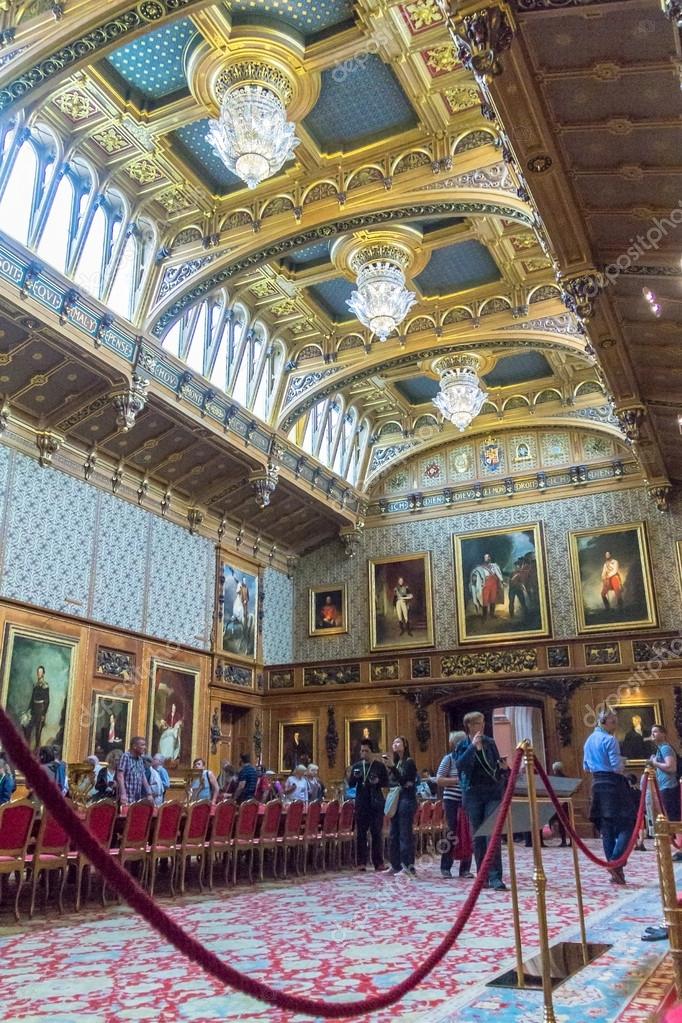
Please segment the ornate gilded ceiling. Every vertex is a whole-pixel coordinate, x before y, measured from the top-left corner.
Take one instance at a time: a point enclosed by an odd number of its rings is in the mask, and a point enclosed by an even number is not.
[[[160,345],[176,323],[207,298],[241,304],[285,347],[287,369],[269,424],[296,441],[307,413],[318,401],[340,397],[371,425],[366,482],[386,479],[390,467],[455,439],[455,429],[438,421],[431,401],[438,381],[432,362],[441,353],[476,351],[484,361],[488,400],[470,433],[473,439],[568,421],[618,436],[609,401],[625,412],[645,406],[649,413],[638,452],[652,486],[682,476],[682,463],[669,428],[678,413],[674,341],[677,276],[674,234],[618,275],[591,323],[571,281],[618,259],[629,239],[674,203],[678,90],[675,63],[675,33],[653,0],[634,0],[616,15],[613,5],[522,0],[506,16],[514,41],[492,32],[490,51],[499,50],[501,74],[475,75],[462,42],[460,16],[446,0],[327,0],[299,3],[286,0],[148,0],[142,3],[72,0],[55,21],[49,5],[17,5],[4,19],[6,46],[0,53],[0,110],[19,123],[51,125],[65,142],[65,159],[84,159],[97,168],[101,189],[115,188],[156,227],[157,257],[134,315],[135,328]],[[217,114],[219,75],[236,60],[267,61],[286,79],[301,145],[280,173],[250,192],[220,161],[205,138],[209,119]],[[354,283],[352,252],[378,238],[408,249],[407,285],[418,297],[399,333],[378,345],[346,306]],[[641,304],[643,278],[654,281],[665,312],[659,322]],[[620,419],[635,436],[640,413]]]

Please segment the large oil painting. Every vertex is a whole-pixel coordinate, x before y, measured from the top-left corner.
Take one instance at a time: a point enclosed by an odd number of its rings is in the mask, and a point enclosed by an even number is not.
[[[305,722],[280,722],[279,727],[278,762],[278,770],[282,773],[292,773],[296,766],[300,764],[307,765],[315,762],[316,752],[316,725],[314,721]]]
[[[619,743],[621,755],[627,759],[628,764],[643,765],[656,750],[656,746],[651,739],[651,729],[654,724],[663,724],[661,716],[661,703],[657,700],[642,702],[611,705],[617,716],[617,725],[615,736]]]
[[[28,629],[10,624],[6,626],[3,648],[1,702],[14,722],[21,730],[31,750],[36,751],[42,746],[59,746],[64,759],[68,759],[69,718],[72,689],[75,681],[77,640],[70,637]]]
[[[111,751],[128,749],[131,737],[130,732],[130,724],[132,705],[132,699],[117,697],[109,694],[93,693],[92,735],[89,749],[103,761]]]
[[[501,642],[550,635],[550,622],[546,587],[544,555],[541,526],[536,523],[522,528],[500,528],[454,537],[456,601],[460,642],[464,644],[490,641]]]
[[[386,752],[387,726],[385,717],[374,717],[376,718],[346,719],[346,765],[354,765],[360,758],[360,746],[363,741],[370,741],[375,754]]]
[[[611,631],[615,629],[656,627],[657,616],[649,562],[645,523],[633,523],[599,529],[580,531],[570,533],[571,560],[578,626],[580,633],[593,633]]]
[[[343,583],[331,586],[315,587],[309,588],[309,636],[330,636],[348,632],[346,587]]]
[[[372,651],[402,647],[410,648],[432,646],[434,642],[430,555],[426,553],[400,555],[369,561],[370,646]]]
[[[223,651],[250,661],[255,661],[257,652],[258,594],[259,579],[257,566],[244,563],[224,562],[220,566],[219,593],[219,601],[221,628],[221,644]]]
[[[195,732],[199,694],[199,670],[170,662],[152,660],[148,727],[148,746],[152,755],[159,753],[166,758],[166,765],[169,770],[178,771],[191,767],[196,739]]]

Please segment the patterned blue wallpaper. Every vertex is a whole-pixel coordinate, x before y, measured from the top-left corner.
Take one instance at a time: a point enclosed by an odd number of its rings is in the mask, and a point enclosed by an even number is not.
[[[56,470],[40,468],[38,462],[0,445],[0,595],[43,607],[94,619],[103,623],[201,649],[209,649],[214,600],[215,560],[213,544],[208,539],[191,535],[186,530]]]
[[[264,605],[263,640],[263,659],[265,664],[289,663],[294,659],[293,638],[294,584],[285,574],[271,568],[266,568],[263,575]]]
[[[630,489],[488,510],[431,519],[415,519],[406,523],[366,529],[362,548],[355,559],[347,559],[340,543],[333,542],[301,559],[295,578],[295,618],[294,661],[315,661],[362,656],[369,653],[368,620],[368,559],[430,550],[433,578],[436,649],[450,649],[458,643],[453,571],[452,534],[543,521],[553,629],[555,638],[567,638],[577,635],[567,535],[569,531],[643,520],[647,521],[653,575],[661,629],[679,629],[681,613],[680,584],[675,566],[674,539],[682,536],[682,501],[667,514],[658,513],[643,489]],[[308,587],[316,585],[332,585],[346,583],[348,595],[349,634],[317,638],[308,636]]]

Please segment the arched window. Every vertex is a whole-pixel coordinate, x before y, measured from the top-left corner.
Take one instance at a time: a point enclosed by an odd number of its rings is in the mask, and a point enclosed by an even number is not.
[[[189,368],[200,374],[204,374],[204,363],[207,344],[208,311],[207,302],[202,302],[199,310],[199,314],[196,320],[187,352],[184,358]]]
[[[171,354],[177,357],[179,355],[179,351],[181,332],[181,321],[177,320],[171,327],[162,342],[162,347]]]
[[[56,190],[40,239],[37,250],[37,254],[58,271],[62,273],[66,271],[71,238],[73,234],[74,222],[74,208],[75,192],[72,180],[68,174],[64,174]]]
[[[115,271],[107,303],[113,311],[127,318],[131,317],[134,287],[135,265],[137,257],[137,245],[132,232],[127,238]]]
[[[74,275],[74,282],[81,288],[98,299],[102,295],[102,280],[107,237],[107,217],[102,205],[98,204],[92,216]]]
[[[257,325],[246,333],[242,346],[232,390],[232,397],[243,406],[249,407],[253,395],[258,383],[261,368],[267,345],[265,330],[261,324]]]
[[[284,361],[284,349],[280,343],[275,343],[268,351],[263,361],[263,366],[258,384],[252,400],[252,409],[255,414],[265,421],[269,420],[272,409],[274,396],[278,384]]]
[[[27,244],[37,189],[39,165],[37,153],[32,142],[28,140],[21,145],[6,183],[0,202],[0,222],[2,230],[23,244]]]
[[[334,458],[333,469],[339,476],[345,476],[350,457],[351,449],[356,429],[357,412],[352,408],[343,418],[338,441]]]

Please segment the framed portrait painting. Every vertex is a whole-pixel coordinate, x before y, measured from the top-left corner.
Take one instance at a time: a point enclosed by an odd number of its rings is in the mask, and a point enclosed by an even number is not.
[[[252,662],[256,660],[258,637],[258,604],[259,584],[258,567],[254,564],[232,561],[222,561],[220,565],[219,580],[219,643],[222,650],[234,656]]]
[[[570,534],[571,563],[578,625],[580,633],[597,633],[622,628],[644,628],[657,626],[657,615],[648,552],[645,523],[641,522],[590,530],[578,531]]]
[[[348,632],[347,615],[347,597],[346,588],[344,584],[334,586],[314,587],[309,588],[309,636],[325,636],[336,635]]]
[[[317,745],[316,724],[313,720],[305,722],[279,722],[278,769],[280,773],[291,774],[297,765],[302,764],[307,765],[316,762],[316,751]]]
[[[651,729],[654,724],[663,724],[661,716],[661,704],[657,699],[643,702],[611,705],[617,716],[617,727],[615,736],[619,743],[621,755],[627,759],[628,764],[641,765],[655,752],[656,746],[650,739]]]
[[[69,751],[67,747],[72,691],[75,679],[78,640],[67,636],[43,632],[8,624],[5,630],[2,664],[2,684],[0,690],[0,701],[22,733],[32,752],[42,746],[55,745],[60,747],[63,759],[68,759]]]
[[[362,742],[367,740],[371,741],[375,753],[386,753],[387,731],[386,717],[373,717],[375,718],[351,719],[346,719],[345,738],[346,765],[355,764],[360,758],[360,746]]]
[[[128,750],[131,736],[130,729],[132,699],[116,697],[109,694],[93,693],[92,731],[90,745],[90,750],[103,761],[112,750],[119,750],[123,751]]]
[[[536,523],[523,527],[501,528],[454,536],[456,602],[460,643],[501,642],[550,635],[550,617],[547,597],[543,541],[541,525]]]
[[[369,570],[370,647],[372,651],[402,647],[408,648],[430,646],[434,644],[430,554],[426,552],[400,555],[369,561]]]
[[[169,771],[181,771],[191,767],[196,741],[196,724],[198,712],[200,670],[176,663],[152,659],[147,738],[149,752],[153,755],[160,754],[166,758],[166,766]]]

